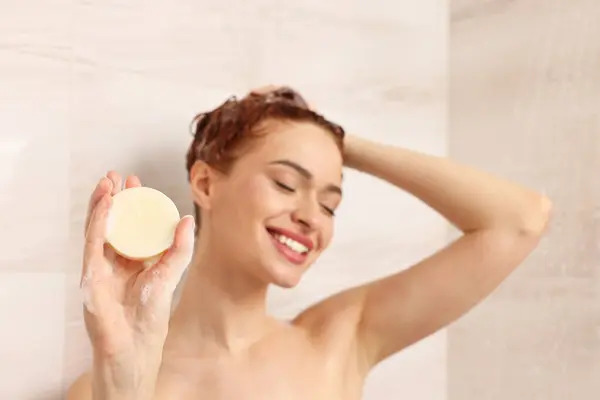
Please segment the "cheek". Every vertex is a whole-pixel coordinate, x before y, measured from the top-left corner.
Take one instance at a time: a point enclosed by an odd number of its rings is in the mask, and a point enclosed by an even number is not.
[[[238,201],[243,204],[242,206],[248,216],[254,220],[263,220],[277,215],[286,211],[290,202],[290,197],[279,192],[267,178],[260,177],[244,182],[236,191],[235,195]]]
[[[321,234],[322,242],[322,250],[325,250],[330,244],[333,237],[334,231],[334,223],[333,219],[329,218],[327,218],[322,224]]]

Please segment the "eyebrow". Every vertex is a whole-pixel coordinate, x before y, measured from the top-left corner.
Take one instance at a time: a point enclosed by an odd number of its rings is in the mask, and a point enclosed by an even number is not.
[[[286,166],[293,169],[307,180],[313,180],[314,176],[311,172],[302,166],[292,161],[288,160],[278,160],[268,163],[271,165],[281,165]],[[326,186],[325,190],[329,192],[338,193],[341,197],[342,193],[342,189],[338,185],[332,184]]]

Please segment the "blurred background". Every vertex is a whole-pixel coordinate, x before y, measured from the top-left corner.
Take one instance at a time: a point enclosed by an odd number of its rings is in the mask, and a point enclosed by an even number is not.
[[[446,155],[545,191],[554,201],[553,228],[537,252],[494,294],[462,320],[381,365],[367,380],[366,400],[532,400],[597,399],[600,387],[600,343],[600,185],[594,173],[600,170],[600,25],[600,3],[590,0],[446,0],[298,1],[253,0],[201,1],[0,0],[0,400],[58,400],[72,381],[90,365],[90,350],[82,321],[79,282],[83,221],[88,196],[99,178],[109,169],[140,176],[144,184],[161,190],[174,199],[183,214],[192,210],[183,159],[191,138],[188,125],[195,114],[217,106],[228,97],[267,84],[287,84],[297,89],[321,112],[355,134],[439,155]],[[331,248],[294,291],[272,291],[269,305],[274,313],[285,318],[335,291],[402,269],[443,246],[453,234],[440,217],[413,198],[371,178],[350,172],[345,182],[345,200],[336,220],[336,237]]]

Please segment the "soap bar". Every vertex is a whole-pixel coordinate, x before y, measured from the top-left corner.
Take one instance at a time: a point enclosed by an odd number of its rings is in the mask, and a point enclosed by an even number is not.
[[[106,241],[117,253],[126,258],[134,260],[147,260],[160,255],[172,245],[176,227],[179,221],[180,216],[176,206],[170,198],[158,190],[147,187],[136,187],[125,189],[113,196],[107,224]]]

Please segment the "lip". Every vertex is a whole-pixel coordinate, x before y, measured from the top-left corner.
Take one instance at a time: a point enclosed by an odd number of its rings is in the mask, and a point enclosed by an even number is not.
[[[303,245],[308,248],[308,252],[312,251],[314,247],[314,243],[311,239],[304,235],[300,234],[282,228],[268,227],[267,226],[267,230],[272,233],[277,233],[284,236],[288,237],[293,240]]]

